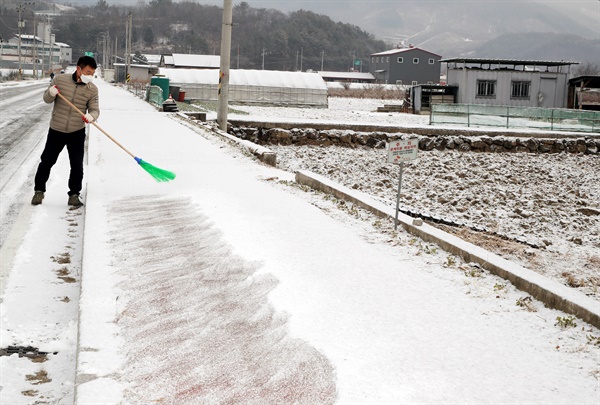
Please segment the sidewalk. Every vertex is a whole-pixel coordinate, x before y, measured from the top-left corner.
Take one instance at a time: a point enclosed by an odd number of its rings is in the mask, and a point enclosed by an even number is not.
[[[588,326],[564,330],[553,325],[563,313],[538,306],[537,312],[528,312],[514,303],[524,295],[496,276],[466,277],[464,271],[446,266],[449,255],[401,232],[402,244],[375,240],[360,221],[340,220],[336,204],[289,186],[295,176],[261,164],[207,134],[203,136],[125,92],[100,81],[101,111],[100,126],[135,154],[156,166],[176,172],[177,178],[171,183],[157,184],[131,158],[93,127],[90,135],[81,291],[76,402],[80,404],[103,403],[360,403],[598,403],[598,346],[586,345],[586,334],[598,334]]]

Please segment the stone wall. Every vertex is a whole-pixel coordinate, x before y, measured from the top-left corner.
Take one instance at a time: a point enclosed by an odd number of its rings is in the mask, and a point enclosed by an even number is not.
[[[262,145],[288,145],[343,146],[353,148],[364,146],[375,148],[384,148],[387,142],[399,139],[414,138],[419,138],[419,149],[427,151],[435,149],[439,150],[452,149],[463,151],[490,152],[561,153],[559,152],[598,154],[600,149],[600,139],[583,136],[579,138],[563,138],[515,137],[503,135],[494,136],[452,135],[418,135],[403,133],[365,132],[358,132],[350,130],[322,130],[307,128],[284,129],[280,128],[261,128],[229,125],[228,131],[231,135]]]

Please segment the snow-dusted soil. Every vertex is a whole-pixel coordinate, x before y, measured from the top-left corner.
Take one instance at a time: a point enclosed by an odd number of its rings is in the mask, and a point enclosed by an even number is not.
[[[442,228],[513,261],[581,291],[600,300],[600,183],[596,180],[600,169],[600,156],[579,154],[477,153],[450,151],[420,152],[418,159],[405,164],[402,182],[401,207],[459,221],[468,226],[486,227],[490,232],[475,232],[468,228],[444,227]],[[318,173],[349,187],[360,190],[395,206],[399,177],[399,165],[387,164],[385,150],[366,148],[354,149],[338,147],[290,146],[269,145],[277,155],[278,167],[291,172],[303,169]],[[417,125],[426,124],[428,117],[405,114],[380,114],[373,112],[384,101],[331,98],[329,108],[325,110],[293,108],[239,107],[254,117],[268,118],[269,113],[280,120],[359,121]],[[514,240],[525,240],[540,248],[535,248]]]

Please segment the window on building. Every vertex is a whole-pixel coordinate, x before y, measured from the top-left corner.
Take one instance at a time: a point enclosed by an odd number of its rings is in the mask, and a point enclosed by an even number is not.
[[[398,63],[403,63],[403,57],[398,57],[397,60]]]
[[[518,98],[529,99],[530,97],[530,82],[524,81],[512,81],[511,84],[511,98]]]
[[[370,62],[375,63],[375,57],[372,57],[372,61]]]
[[[389,63],[389,55],[386,59],[386,62]]]
[[[435,62],[434,58],[429,58],[429,64],[435,64]]]
[[[418,82],[416,81],[412,81],[412,85],[414,86],[418,84]]]
[[[495,97],[495,95],[496,81],[488,80],[478,80],[477,83],[477,97]]]
[[[419,62],[419,58],[413,58],[413,64],[418,64]]]

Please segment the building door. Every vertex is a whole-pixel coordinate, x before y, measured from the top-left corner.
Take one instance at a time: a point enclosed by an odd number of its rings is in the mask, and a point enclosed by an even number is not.
[[[540,84],[540,90],[538,96],[538,107],[553,108],[557,107],[555,103],[557,81],[555,77],[549,78],[542,77]]]

